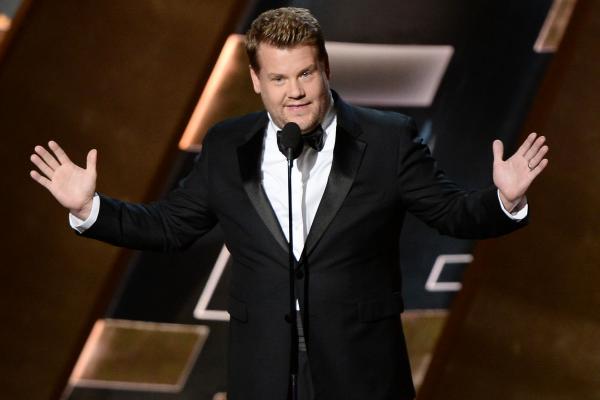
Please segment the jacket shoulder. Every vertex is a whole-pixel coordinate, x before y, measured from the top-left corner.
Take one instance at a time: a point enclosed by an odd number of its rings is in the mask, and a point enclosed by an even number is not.
[[[354,106],[353,108],[357,121],[364,133],[368,136],[373,135],[382,139],[384,138],[393,140],[404,139],[413,141],[417,135],[417,129],[416,124],[413,118],[407,115],[398,112],[379,110],[370,108]]]
[[[265,127],[268,119],[265,112],[261,111],[234,117],[226,119],[215,124],[208,131],[203,142],[204,143],[219,143],[223,144],[228,143],[240,143],[250,131],[257,128],[259,123],[260,124],[264,122]]]

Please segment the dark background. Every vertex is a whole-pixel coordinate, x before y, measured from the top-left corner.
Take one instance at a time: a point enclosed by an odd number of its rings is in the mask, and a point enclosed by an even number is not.
[[[14,399],[57,399],[95,319],[103,317],[210,325],[211,334],[182,394],[167,394],[76,389],[71,399],[210,399],[216,391],[225,390],[226,323],[194,320],[192,313],[222,242],[218,230],[203,238],[190,251],[175,256],[133,252],[78,238],[68,228],[65,212],[27,177],[32,146],[54,137],[81,163],[89,147],[99,148],[100,190],[131,201],[146,201],[159,197],[184,174],[193,156],[175,148],[227,34],[242,31],[259,11],[284,3],[229,1],[153,1],[112,2],[25,0],[0,48],[0,124],[5,142],[1,148],[3,203],[6,223],[2,235],[0,365],[0,397]],[[551,166],[530,194],[533,225],[512,237],[478,244],[464,283],[420,394],[423,399],[537,399],[596,398],[600,390],[598,355],[598,297],[599,234],[596,207],[600,201],[598,167],[599,96],[597,38],[600,32],[600,10],[598,0],[579,3],[561,50],[552,62],[538,92],[538,85],[552,56],[537,54],[531,49],[552,1],[452,2],[430,0],[394,2],[291,2],[311,9],[320,21],[329,40],[368,43],[453,45],[456,50],[431,108],[397,109],[417,118],[420,125],[432,127],[426,138],[449,177],[470,188],[491,184],[491,140],[501,137],[510,150],[528,130],[539,130],[549,137],[552,150]],[[438,254],[472,253],[474,243],[439,236],[416,220],[407,220],[402,238],[405,299],[412,310],[448,308],[455,293],[428,293],[423,285]],[[226,274],[210,306],[221,310]],[[453,281],[465,272],[459,265],[441,278]]]

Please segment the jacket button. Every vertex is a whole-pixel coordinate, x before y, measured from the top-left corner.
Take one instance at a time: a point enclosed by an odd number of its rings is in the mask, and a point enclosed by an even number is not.
[[[297,269],[295,273],[296,278],[299,279],[303,279],[304,277],[304,273],[301,269]]]

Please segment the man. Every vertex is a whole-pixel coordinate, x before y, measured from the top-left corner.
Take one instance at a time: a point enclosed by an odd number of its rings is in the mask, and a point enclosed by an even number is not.
[[[286,159],[278,150],[277,132],[288,122],[296,122],[311,141],[297,161],[292,174],[293,194],[294,252],[297,262],[296,287],[304,340],[300,345],[300,399],[413,399],[414,392],[399,315],[403,311],[397,240],[407,210],[443,233],[466,238],[483,238],[503,234],[524,225],[527,212],[525,193],[534,178],[547,166],[545,139],[531,134],[512,158],[502,161],[502,142],[494,142],[494,187],[469,193],[455,186],[438,170],[426,146],[415,140],[416,129],[411,119],[403,115],[350,106],[329,89],[329,64],[320,27],[312,15],[305,9],[284,8],[263,13],[254,21],[246,37],[253,88],[261,97],[266,110],[216,124],[206,136],[201,154],[187,178],[163,200],[149,205],[130,204],[95,194],[96,150],[89,151],[86,170],[75,166],[55,142],[48,143],[53,154],[38,145],[31,159],[41,172],[32,171],[30,176],[50,191],[62,205],[70,210],[72,226],[84,235],[122,246],[162,250],[183,249],[219,222],[233,260],[229,305],[230,325],[229,399],[285,399],[288,391],[289,327],[283,316],[288,312],[287,197]],[[322,137],[312,131],[323,129]]]

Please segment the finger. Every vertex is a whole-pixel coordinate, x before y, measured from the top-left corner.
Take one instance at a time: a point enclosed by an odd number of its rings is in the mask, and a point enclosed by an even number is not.
[[[44,161],[52,170],[54,170],[60,166],[60,165],[57,161],[44,147],[40,146],[36,146],[34,149],[35,151]]]
[[[499,140],[495,140],[493,143],[493,151],[494,163],[498,162],[503,161],[503,157],[504,149],[503,142]]]
[[[96,173],[97,157],[97,149],[93,149],[88,152],[87,156],[86,165],[86,170],[91,170]]]
[[[543,147],[539,149],[539,150],[529,162],[528,164],[530,168],[535,168],[541,161],[547,153],[549,151],[549,147],[547,146],[543,146]]]
[[[57,143],[53,141],[49,141],[48,144],[49,148],[53,151],[56,156],[56,157],[61,164],[65,163],[70,162],[70,160],[66,153],[64,151]]]
[[[525,159],[530,160],[534,158],[542,146],[545,142],[546,138],[543,136],[541,136],[537,138],[529,149],[524,155]]]
[[[43,186],[47,189],[49,189],[51,184],[50,180],[45,177],[41,175],[36,171],[35,170],[31,170],[30,172],[30,176],[37,182]]]
[[[519,148],[516,153],[517,154],[522,156],[526,155],[525,154],[530,148],[534,142],[537,135],[535,132],[530,133],[528,136],[521,146]]]
[[[53,175],[54,171],[36,154],[32,154],[30,158],[31,162],[47,177],[51,179]]]
[[[533,178],[532,179],[536,177],[545,169],[549,162],[548,159],[544,159],[530,172],[533,174]]]

